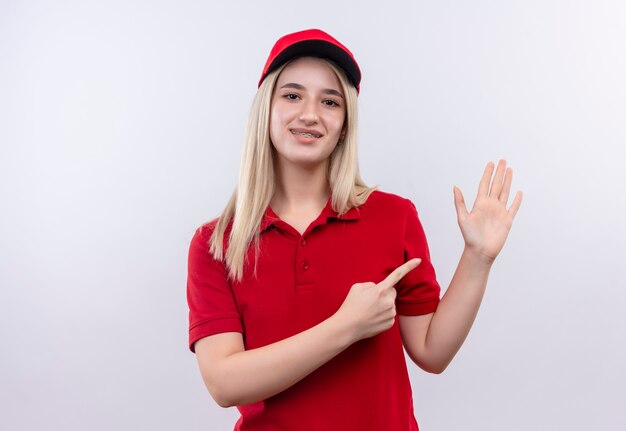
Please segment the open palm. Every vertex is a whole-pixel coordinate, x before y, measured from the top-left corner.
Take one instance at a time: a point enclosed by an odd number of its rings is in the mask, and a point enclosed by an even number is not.
[[[494,175],[494,163],[488,162],[479,185],[477,196],[471,211],[468,213],[461,190],[456,187],[454,189],[454,198],[458,221],[465,243],[466,247],[493,261],[504,246],[515,216],[522,202],[522,193],[518,190],[508,210],[506,206],[511,188],[512,176],[512,169],[506,167],[506,160],[500,160]]]

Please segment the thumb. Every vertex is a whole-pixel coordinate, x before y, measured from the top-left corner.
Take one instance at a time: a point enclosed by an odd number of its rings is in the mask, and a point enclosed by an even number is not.
[[[454,186],[453,188],[454,200],[455,205],[458,219],[461,220],[467,216],[468,212],[465,203],[463,195],[461,191],[458,187]]]

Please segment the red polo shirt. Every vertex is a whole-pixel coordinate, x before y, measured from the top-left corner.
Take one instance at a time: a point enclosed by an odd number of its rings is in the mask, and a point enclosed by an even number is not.
[[[261,223],[260,250],[256,280],[252,274],[254,261],[251,247],[241,282],[228,282],[224,264],[210,257],[207,244],[215,225],[215,220],[196,230],[190,246],[187,294],[190,311],[189,345],[192,351],[195,341],[214,334],[226,332],[242,332],[246,351],[270,344],[306,330],[331,316],[339,309],[352,285],[358,282],[379,282],[401,264],[415,257],[423,261],[397,285],[396,310],[400,315],[419,315],[434,312],[439,301],[440,290],[430,258],[426,239],[414,205],[409,199],[375,190],[365,203],[341,216],[332,210],[330,201],[302,235],[268,208]],[[293,386],[263,401],[238,407],[241,416],[234,428],[238,431],[324,431],[333,430],[350,431],[413,431],[418,429],[413,410],[412,395],[397,318],[393,327],[373,337],[358,341]]]

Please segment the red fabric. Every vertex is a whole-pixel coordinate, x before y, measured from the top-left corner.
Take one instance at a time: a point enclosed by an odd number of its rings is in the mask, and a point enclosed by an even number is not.
[[[270,344],[301,332],[325,320],[338,311],[353,283],[369,281],[379,282],[402,263],[417,256],[423,261],[396,286],[398,314],[417,315],[435,312],[439,300],[440,290],[430,258],[425,236],[414,205],[411,201],[389,193],[374,191],[363,205],[339,217],[331,208],[330,201],[302,235],[282,220],[268,207],[261,226],[258,278],[253,278],[253,252],[251,247],[242,282],[227,281],[225,266],[209,255],[207,242],[215,225],[215,220],[198,229],[192,240],[189,255],[188,299],[190,310],[189,344],[192,351],[194,342],[201,338],[223,332],[243,332],[246,351]],[[414,431],[418,429],[413,410],[412,395],[397,318],[392,328],[375,336],[355,343],[292,387],[263,401],[238,407],[241,417],[235,426],[236,431],[301,430],[359,430]]]
[[[308,29],[285,35],[278,40],[271,50],[258,83],[259,88],[268,73],[295,56],[306,55],[311,55],[330,59],[344,69],[359,93],[360,89],[361,71],[351,51],[337,40],[327,33],[318,29]]]

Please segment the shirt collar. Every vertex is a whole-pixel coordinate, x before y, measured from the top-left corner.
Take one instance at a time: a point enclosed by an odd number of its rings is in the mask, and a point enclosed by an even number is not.
[[[329,219],[348,220],[357,220],[360,216],[360,210],[356,207],[349,209],[346,213],[339,215],[332,207],[332,195],[328,200],[317,219],[311,223],[312,226],[326,224]],[[272,209],[268,204],[260,225],[260,232],[262,233],[270,227],[274,225],[280,226],[279,225],[284,223],[280,218]]]

